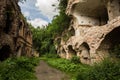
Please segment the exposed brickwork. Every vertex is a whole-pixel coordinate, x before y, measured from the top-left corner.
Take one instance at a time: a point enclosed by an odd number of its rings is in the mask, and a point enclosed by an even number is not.
[[[72,36],[66,41],[63,40],[63,37],[61,37],[61,40],[59,45],[56,45],[57,51],[60,56],[64,58],[70,59],[73,55],[80,56],[80,59],[82,63],[88,64],[92,64],[92,63],[101,61],[104,58],[109,56],[109,49],[110,49],[117,44],[120,43],[120,38],[118,37],[120,33],[120,10],[120,1],[118,0],[104,0],[104,1],[100,3],[100,0],[91,0],[91,3],[90,0],[69,0],[68,6],[66,12],[67,14],[72,16],[72,22],[70,27],[72,26],[74,30],[75,35]],[[93,5],[92,5],[93,3],[95,4]],[[71,47],[71,48],[69,47],[70,45]],[[97,2],[95,3],[93,2]],[[119,8],[118,6],[119,4]],[[64,32],[63,34],[65,34]]]
[[[0,58],[5,56],[8,55],[9,57],[12,56],[23,56],[21,55],[31,56],[32,54],[32,35],[28,25],[25,19],[22,14],[19,6],[18,5],[18,0],[0,0]],[[10,49],[9,50],[8,52],[6,48],[6,51],[2,50],[4,46],[6,46]],[[4,53],[5,52],[7,53]],[[1,56],[2,55],[4,56]]]

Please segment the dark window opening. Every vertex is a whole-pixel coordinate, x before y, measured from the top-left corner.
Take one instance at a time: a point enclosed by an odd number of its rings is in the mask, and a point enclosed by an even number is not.
[[[119,13],[120,11],[120,0],[119,2]]]
[[[0,61],[2,61],[10,57],[11,51],[10,46],[6,45],[4,47],[3,45],[1,49],[0,50]]]
[[[26,49],[25,44],[23,44],[22,51],[21,57],[22,56],[26,56],[26,52],[25,47]]]
[[[72,26],[69,32],[69,35],[72,36],[76,35],[75,34],[75,30]]]
[[[62,53],[66,53],[64,49],[62,49]]]
[[[18,52],[21,46],[19,46],[16,48],[16,52]]]
[[[112,1],[114,0],[110,0],[110,3],[114,2]]]
[[[12,12],[10,11],[12,11],[8,6],[6,13],[6,27],[4,28],[4,32],[8,34],[9,33],[11,28],[10,29],[12,21],[11,16],[12,18]]]
[[[19,27],[20,30],[22,27],[22,22],[20,21],[18,28]]]
[[[76,51],[73,49],[72,45],[69,45],[68,47],[69,53],[73,55],[77,55]]]
[[[103,11],[102,12],[104,13],[101,13],[99,18],[100,22],[100,26],[107,24],[107,23],[109,19],[108,15],[108,11],[106,7],[104,5]],[[110,9],[109,12],[111,12]]]
[[[90,58],[87,57],[82,57],[86,60]]]
[[[111,13],[111,10],[109,10],[109,13]]]
[[[85,42],[81,45],[83,46],[88,50],[90,50],[89,45]]]

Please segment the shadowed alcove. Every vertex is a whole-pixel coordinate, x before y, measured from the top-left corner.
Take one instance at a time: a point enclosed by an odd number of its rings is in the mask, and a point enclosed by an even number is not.
[[[10,46],[9,45],[5,45],[1,47],[0,52],[0,61],[2,61],[10,57],[11,51]]]
[[[106,35],[104,39],[101,43],[97,51],[98,53],[98,50],[100,54],[108,54],[106,53],[110,54],[111,50],[113,50],[115,47],[116,46],[120,44],[120,36],[119,38],[120,32],[120,26],[114,29],[109,33]]]

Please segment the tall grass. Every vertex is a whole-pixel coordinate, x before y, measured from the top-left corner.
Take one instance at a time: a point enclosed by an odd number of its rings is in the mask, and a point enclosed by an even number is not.
[[[35,58],[29,58],[22,57],[18,58],[10,58],[5,61],[0,63],[0,80],[37,80],[36,76],[34,74],[34,70],[35,66],[37,66],[39,60]]]
[[[120,80],[120,61],[115,61],[108,59],[103,60],[103,62],[96,64],[92,66],[85,65],[80,63],[77,63],[72,62],[69,60],[58,58],[44,58],[47,62],[48,64],[60,70],[69,74],[70,76],[71,74],[71,80]],[[76,58],[75,61],[76,62]]]

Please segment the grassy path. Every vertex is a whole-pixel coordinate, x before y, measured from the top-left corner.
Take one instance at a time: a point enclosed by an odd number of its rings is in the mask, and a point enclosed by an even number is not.
[[[39,80],[71,80],[67,78],[69,77],[64,73],[56,69],[49,66],[45,61],[41,60],[39,64],[36,68],[35,71],[37,72],[35,73],[38,79]]]

